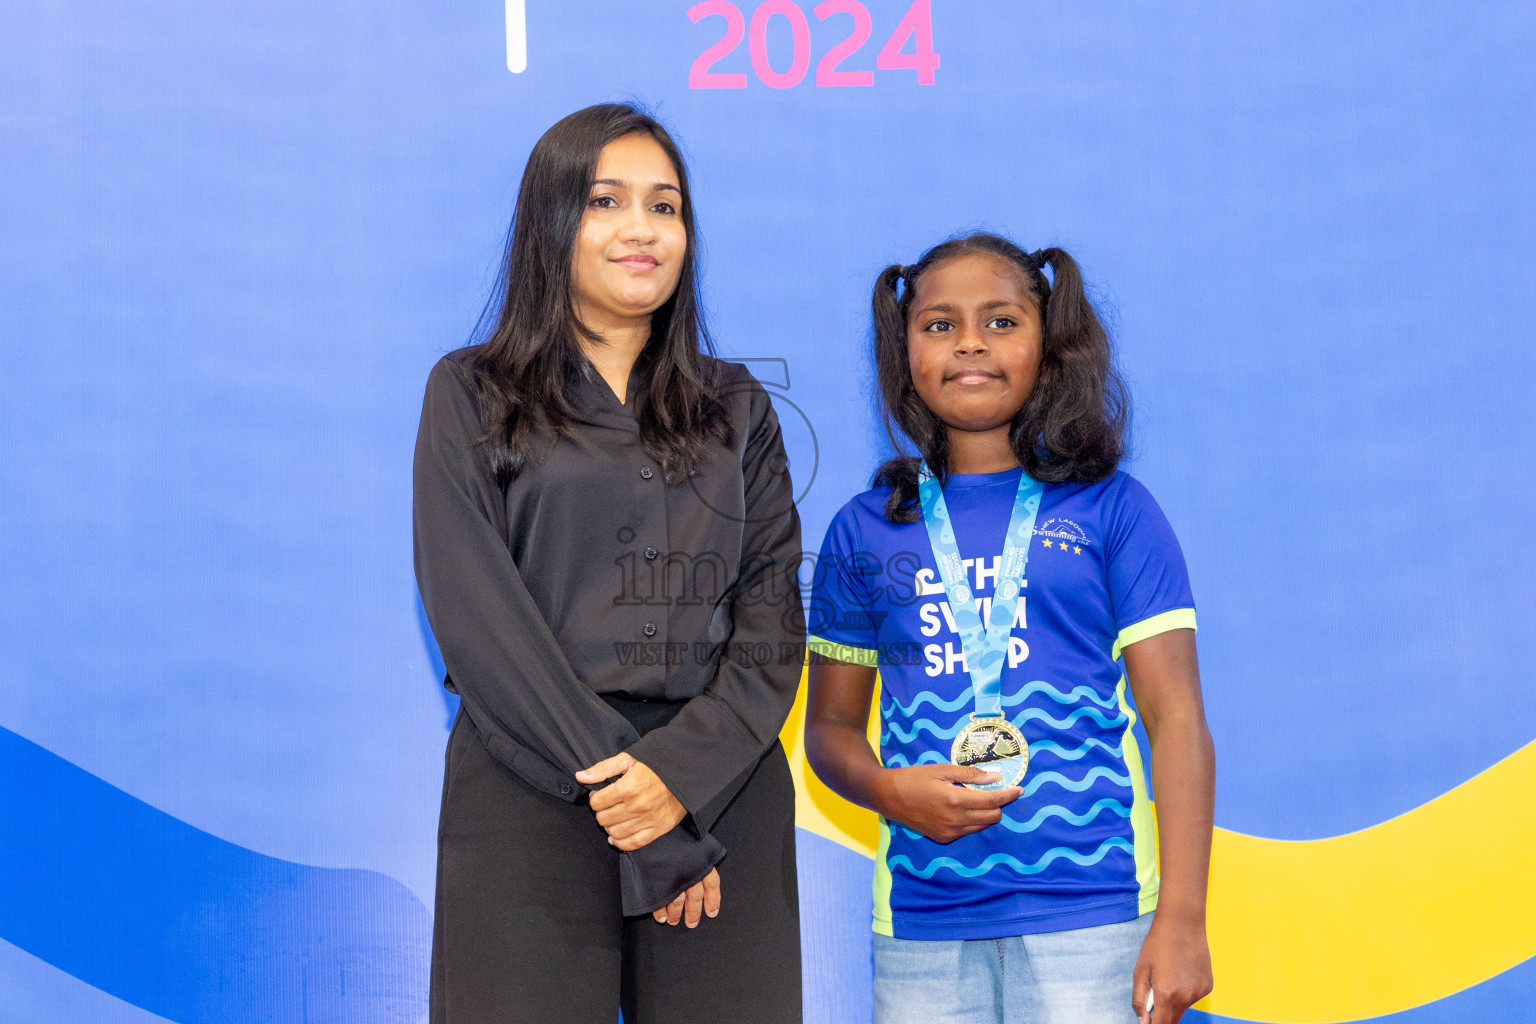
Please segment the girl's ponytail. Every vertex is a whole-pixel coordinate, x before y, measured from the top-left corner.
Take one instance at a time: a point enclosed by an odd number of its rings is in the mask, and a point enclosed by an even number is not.
[[[901,303],[898,291],[906,270],[903,266],[894,264],[884,269],[877,277],[872,298],[872,312],[877,340],[883,334],[905,338],[905,303]]]
[[[1086,298],[1079,266],[1070,254],[1059,248],[1047,247],[1030,254],[1042,271],[1047,264],[1053,270],[1053,278],[1042,308],[1042,330],[1048,336],[1054,329],[1058,335],[1071,335],[1083,330],[1089,321],[1102,332],[1095,313]]]
[[[907,320],[917,268],[891,264],[877,276],[871,302],[874,331],[874,352],[885,430],[892,446],[898,453],[907,447],[901,435],[905,435],[942,478],[946,475],[948,444],[942,422],[924,405],[913,386],[907,352]],[[884,463],[875,474],[874,485],[893,488],[885,509],[887,518],[896,522],[914,522],[921,518],[917,479],[918,458],[900,455]]]
[[[1036,386],[1012,430],[1013,447],[1032,476],[1047,482],[1100,480],[1114,472],[1124,453],[1124,431],[1129,409],[1125,389],[1114,364],[1109,337],[1087,295],[1078,263],[1064,249],[1049,247],[1030,254],[1040,268],[1048,264],[1054,273],[1041,302],[1042,358]]]

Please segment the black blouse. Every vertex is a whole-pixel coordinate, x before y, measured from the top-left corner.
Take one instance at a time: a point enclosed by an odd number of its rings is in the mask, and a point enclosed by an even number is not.
[[[445,356],[429,375],[415,454],[414,483],[415,565],[421,596],[453,688],[491,755],[545,793],[574,802],[586,798],[573,773],[624,750],[655,771],[690,814],[673,832],[621,858],[624,913],[641,914],[663,905],[706,874],[726,853],[708,830],[778,734],[793,702],[804,658],[804,615],[795,575],[801,553],[800,527],[778,421],[767,393],[742,365],[722,364],[733,436],[684,480],[669,485],[641,444],[636,419],[591,366],[572,392],[577,440],[549,438],[548,454],[526,468],[502,491],[475,441],[483,431],[466,348]],[[604,697],[685,703],[668,724],[641,735]],[[632,374],[628,395],[641,384]]]

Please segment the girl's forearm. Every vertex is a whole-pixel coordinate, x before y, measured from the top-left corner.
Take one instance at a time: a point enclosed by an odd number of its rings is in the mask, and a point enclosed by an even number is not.
[[[807,723],[805,736],[807,760],[819,779],[840,796],[862,807],[880,812],[878,804],[878,785],[884,769],[872,750],[864,728],[848,724],[823,721]]]
[[[1152,780],[1156,799],[1161,885],[1158,902],[1158,915],[1180,917],[1204,923],[1213,819],[1214,791],[1214,751],[1211,736],[1202,715],[1179,715],[1159,722],[1150,740]]]

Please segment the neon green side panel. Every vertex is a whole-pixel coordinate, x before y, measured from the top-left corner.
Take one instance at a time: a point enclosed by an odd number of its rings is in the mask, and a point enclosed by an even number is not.
[[[875,869],[873,883],[873,931],[884,936],[893,936],[893,925],[890,903],[892,884],[891,875],[886,861],[890,842],[890,827],[882,816],[879,820],[879,843],[875,858]]]
[[[1131,819],[1137,877],[1140,891],[1139,902],[1139,913],[1144,914],[1156,908],[1159,885],[1157,850],[1157,835],[1155,814],[1148,796],[1145,771],[1139,747],[1133,734],[1136,717],[1125,698],[1126,681],[1123,674],[1116,692],[1119,707],[1129,720],[1121,741],[1124,761],[1133,792],[1133,799]]]
[[[1159,885],[1156,815],[1147,792],[1147,774],[1133,733],[1136,717],[1126,701],[1126,680],[1123,674],[1117,688],[1117,700],[1128,721],[1122,740],[1123,757],[1133,790],[1133,799],[1131,820],[1138,882],[1140,890],[1139,912],[1144,914],[1156,908]],[[1118,660],[1124,648],[1139,641],[1175,629],[1197,629],[1194,608],[1181,608],[1159,614],[1132,624],[1121,630],[1113,646],[1112,657]]]

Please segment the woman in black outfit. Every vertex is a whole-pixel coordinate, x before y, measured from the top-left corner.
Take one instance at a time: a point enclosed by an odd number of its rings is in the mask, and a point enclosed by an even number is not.
[[[563,119],[540,138],[526,166],[502,273],[497,321],[484,342],[444,356],[428,379],[414,466],[416,578],[460,708],[449,739],[441,817],[431,991],[432,1024],[613,1024],[621,1005],[625,1024],[781,1024],[800,1021],[800,965],[791,778],[777,736],[793,700],[803,661],[803,616],[794,574],[802,546],[779,426],[767,394],[742,366],[713,359],[698,307],[695,264],[697,247],[686,170],[672,139],[657,122],[625,105],[596,105]]]

